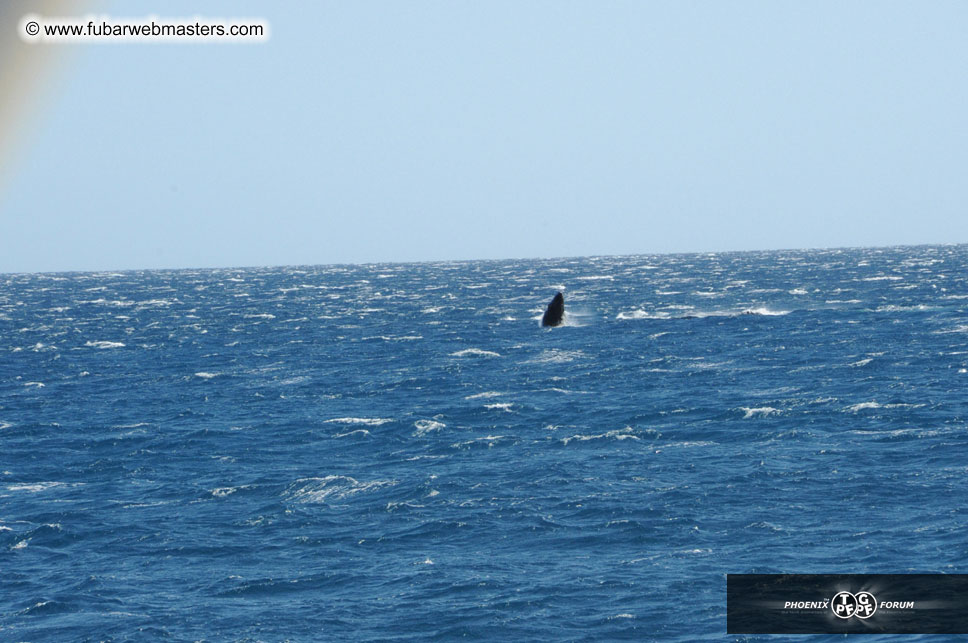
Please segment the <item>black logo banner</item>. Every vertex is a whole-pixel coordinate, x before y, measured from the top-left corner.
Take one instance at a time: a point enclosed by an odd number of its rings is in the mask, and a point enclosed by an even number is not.
[[[968,574],[843,574],[728,574],[727,579],[727,634],[813,634],[817,633],[924,634],[968,634]]]

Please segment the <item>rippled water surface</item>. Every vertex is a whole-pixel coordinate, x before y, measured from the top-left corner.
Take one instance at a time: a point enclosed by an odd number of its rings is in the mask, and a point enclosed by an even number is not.
[[[423,640],[467,637],[495,640],[720,640],[725,632],[725,574],[743,572],[968,572],[968,436],[968,246],[285,268],[0,276],[0,640]],[[559,288],[565,293],[568,322],[555,330],[538,327],[543,308]]]

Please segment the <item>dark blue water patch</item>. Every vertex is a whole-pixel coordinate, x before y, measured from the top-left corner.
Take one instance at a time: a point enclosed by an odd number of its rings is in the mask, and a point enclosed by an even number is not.
[[[0,276],[0,569],[0,627],[11,640],[451,640],[720,640],[725,630],[725,573],[964,572],[964,497],[968,366],[968,247],[933,247],[564,259],[558,260]],[[544,305],[563,288],[568,313],[563,327],[539,328]]]

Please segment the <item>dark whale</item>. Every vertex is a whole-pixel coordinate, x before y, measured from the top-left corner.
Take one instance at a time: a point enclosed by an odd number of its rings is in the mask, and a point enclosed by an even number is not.
[[[546,326],[551,327],[558,326],[562,323],[564,312],[564,301],[562,292],[558,292],[549,304],[544,314],[541,322],[542,326]]]

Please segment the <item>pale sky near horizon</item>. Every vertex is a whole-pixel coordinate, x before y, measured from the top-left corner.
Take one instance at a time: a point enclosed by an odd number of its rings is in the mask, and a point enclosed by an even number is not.
[[[93,13],[116,17],[259,17],[270,23],[271,37],[265,44],[123,44],[31,45],[57,57],[19,131],[19,144],[2,146],[7,176],[0,177],[0,272],[247,266],[572,256],[968,242],[968,4],[961,2],[365,2],[289,3],[138,1],[98,5]],[[16,39],[16,24],[6,23],[1,38]]]

